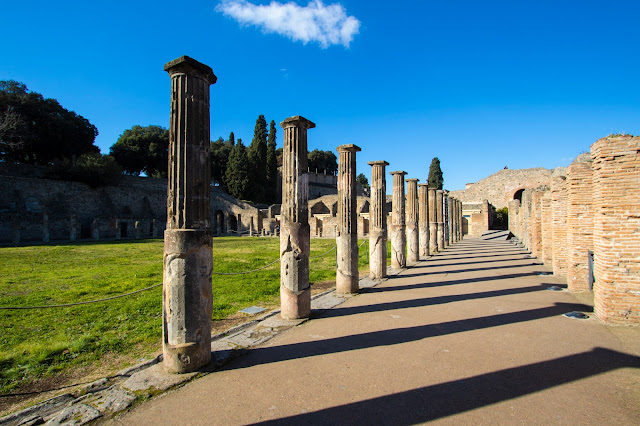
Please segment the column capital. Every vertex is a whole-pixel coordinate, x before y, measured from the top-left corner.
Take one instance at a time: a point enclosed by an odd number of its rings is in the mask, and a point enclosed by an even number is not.
[[[416,182],[416,183],[420,180],[417,178],[411,178],[409,179],[404,180],[407,182]]]
[[[386,161],[382,160],[378,161],[372,161],[367,163],[368,165],[373,166],[380,165],[387,166],[390,164]]]
[[[407,172],[403,171],[394,171],[389,173],[392,175],[401,175],[403,176],[407,174]]]
[[[280,124],[283,129],[294,127],[299,127],[307,129],[315,128],[316,124],[307,119],[303,117],[298,115],[299,116],[294,116],[284,119]]]
[[[182,56],[169,62],[164,65],[164,70],[168,72],[172,76],[178,73],[182,73],[190,75],[195,75],[209,82],[210,85],[215,84],[217,80],[217,78],[210,67],[197,61],[189,56]]]
[[[423,184],[418,184],[419,187],[426,187],[427,189],[429,188],[429,184],[427,183],[421,183]]]
[[[336,150],[339,152],[358,152],[362,149],[354,144],[345,144],[337,147]]]

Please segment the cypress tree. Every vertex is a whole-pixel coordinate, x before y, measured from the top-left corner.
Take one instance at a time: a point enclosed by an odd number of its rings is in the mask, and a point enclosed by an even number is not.
[[[443,174],[440,165],[440,161],[436,156],[432,160],[429,170],[428,180],[428,184],[430,188],[434,188],[439,190],[443,190]]]
[[[266,166],[267,168],[267,192],[266,190],[267,197],[266,201],[270,203],[277,202],[276,198],[277,190],[277,174],[278,176],[277,167],[276,144],[276,129],[275,122],[273,119],[270,123],[269,130],[267,148]]]
[[[247,150],[240,138],[231,151],[225,175],[226,184],[230,194],[239,199],[247,199],[250,182],[249,175],[249,168]]]
[[[265,201],[266,194],[267,172],[267,125],[264,115],[259,115],[256,121],[253,138],[248,150],[248,155],[251,177],[250,175],[251,197],[253,201],[260,202]]]

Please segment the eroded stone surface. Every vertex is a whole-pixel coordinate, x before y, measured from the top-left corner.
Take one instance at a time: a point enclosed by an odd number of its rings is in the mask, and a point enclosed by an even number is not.
[[[59,413],[53,418],[46,422],[46,426],[69,425],[80,425],[85,424],[102,416],[102,414],[95,408],[85,404],[77,404],[66,408]]]
[[[385,161],[376,161],[367,163],[372,167],[370,218],[369,249],[370,279],[381,279],[387,276],[387,223],[386,200],[386,182],[385,167],[389,164]]]
[[[143,392],[151,394],[157,391],[163,391],[192,379],[198,373],[173,374],[166,372],[161,363],[134,374],[121,385],[124,389],[135,392]]]
[[[418,179],[406,179],[407,186],[406,205],[406,229],[407,251],[407,261],[414,263],[419,260],[419,243],[418,220],[419,211],[418,202],[418,189],[417,185]]]
[[[352,144],[339,146],[337,150],[339,154],[338,181],[338,226],[336,242],[337,248],[336,291],[342,294],[349,294],[357,292],[359,275],[358,268],[358,247],[356,197],[356,152],[360,151],[359,147]]]
[[[428,188],[428,184],[418,184],[418,207],[419,211],[418,216],[419,240],[419,257],[424,258],[430,256],[429,243],[429,212],[428,199],[429,193]]]
[[[404,177],[407,173],[403,171],[396,171],[391,173],[393,180],[393,190],[392,195],[393,199],[392,206],[392,221],[390,227],[391,249],[391,264],[392,268],[400,269],[406,267],[406,231]]]

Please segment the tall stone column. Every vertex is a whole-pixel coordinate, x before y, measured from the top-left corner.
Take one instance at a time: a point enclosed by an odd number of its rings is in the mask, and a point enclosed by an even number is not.
[[[429,246],[430,254],[434,254],[438,252],[437,224],[437,192],[435,188],[428,188],[428,194],[429,236]]]
[[[462,201],[458,201],[458,216],[459,236],[459,240],[463,240],[464,235],[463,230],[463,205]]]
[[[387,222],[386,199],[386,183],[385,166],[390,164],[385,161],[376,161],[367,163],[372,166],[371,183],[369,245],[370,279],[380,279],[387,276]]]
[[[429,248],[429,230],[428,197],[428,184],[418,184],[418,198],[419,212],[418,216],[419,226],[419,257],[428,257],[430,253]]]
[[[43,212],[43,218],[42,216],[43,222],[43,242],[45,243],[49,243],[50,239],[49,223],[48,216],[46,209],[44,209]]]
[[[417,262],[420,260],[419,247],[419,240],[418,219],[419,215],[418,196],[417,185],[418,179],[415,178],[411,179],[407,179],[407,194],[406,201],[407,205],[406,224],[407,252],[407,260],[411,262]]]
[[[444,213],[443,194],[443,190],[436,190],[436,210],[437,232],[437,249],[440,253],[444,248]]]
[[[311,310],[311,296],[309,278],[310,230],[308,219],[308,196],[307,130],[316,127],[314,123],[300,116],[293,116],[279,123],[284,130],[284,141],[282,175],[282,196],[280,234],[281,274],[280,278],[281,316],[286,319],[306,318],[310,316]]]
[[[458,242],[457,225],[458,216],[457,213],[457,200],[454,198],[452,198],[451,209],[452,207],[452,243]]]
[[[338,146],[337,150],[339,154],[338,171],[338,197],[337,228],[337,259],[336,282],[336,292],[346,294],[355,293],[359,290],[358,255],[357,212],[356,167],[356,152],[361,151],[358,146],[351,144]]]
[[[444,247],[449,246],[449,211],[448,206],[449,208],[449,202],[448,191],[444,190],[443,191],[443,231]]]
[[[391,267],[397,269],[406,267],[406,259],[405,248],[406,244],[405,213],[405,202],[404,179],[406,172],[402,171],[390,172],[393,178],[392,205],[391,241]]]
[[[210,229],[210,174],[209,155],[210,133],[210,86],[218,80],[209,67],[185,55],[168,63],[164,67],[171,77],[171,110],[169,136],[167,224],[164,236],[163,323],[163,364],[166,371],[173,373],[192,372],[209,363],[211,356],[212,276],[212,237]]]
[[[70,241],[76,241],[77,233],[77,215],[73,212],[70,216]]]

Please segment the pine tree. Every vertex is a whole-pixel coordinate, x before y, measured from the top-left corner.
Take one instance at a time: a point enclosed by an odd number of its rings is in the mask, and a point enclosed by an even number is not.
[[[267,128],[266,121],[264,115],[259,115],[256,121],[254,132],[254,136],[248,150],[249,165],[251,186],[251,199],[256,202],[261,202],[265,201],[265,194],[267,178]]]
[[[277,167],[276,144],[276,132],[275,121],[272,120],[270,123],[267,148],[266,166],[267,168],[267,184],[266,193],[267,197],[266,201],[270,203],[277,202],[276,198],[277,190],[277,178],[278,174]]]
[[[434,188],[439,190],[443,190],[443,174],[440,165],[440,161],[436,156],[432,160],[429,170],[428,180],[428,184],[430,188]]]
[[[225,175],[226,184],[230,194],[239,199],[247,199],[250,184],[249,173],[249,165],[247,151],[240,138],[231,151]]]

